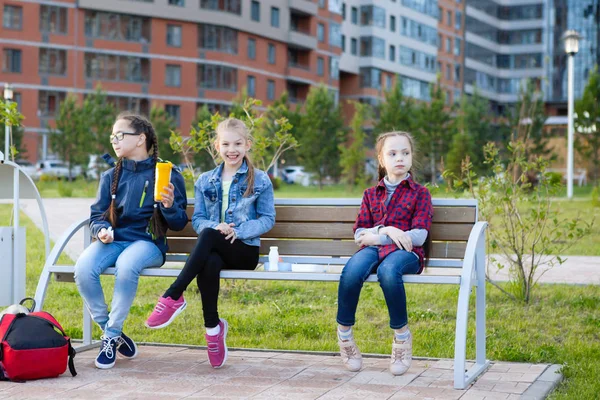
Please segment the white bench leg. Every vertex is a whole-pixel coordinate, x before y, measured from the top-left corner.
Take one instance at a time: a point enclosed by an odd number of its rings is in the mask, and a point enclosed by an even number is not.
[[[83,310],[83,346],[88,346],[92,344],[92,335],[93,321],[90,313],[84,303]]]

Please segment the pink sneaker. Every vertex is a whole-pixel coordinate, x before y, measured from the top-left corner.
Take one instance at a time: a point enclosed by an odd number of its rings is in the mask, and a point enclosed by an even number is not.
[[[205,336],[207,342],[208,354],[209,362],[213,368],[220,368],[225,364],[227,357],[228,352],[226,344],[226,339],[228,328],[228,322],[224,319],[220,319],[219,326],[221,329],[220,334],[212,336],[207,334]]]
[[[152,329],[159,329],[168,326],[175,318],[178,315],[186,308],[187,304],[183,295],[178,300],[174,300],[170,297],[164,298],[165,297],[160,297],[158,302],[154,309],[154,310],[145,323],[145,326]]]

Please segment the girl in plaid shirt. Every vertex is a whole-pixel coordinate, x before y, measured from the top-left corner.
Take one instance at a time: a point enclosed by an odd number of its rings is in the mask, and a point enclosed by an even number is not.
[[[390,326],[394,331],[390,369],[393,375],[401,375],[410,368],[412,357],[412,336],[408,328],[406,298],[402,275],[421,273],[426,258],[425,249],[433,213],[431,196],[427,188],[415,182],[412,177],[414,141],[410,134],[403,132],[390,132],[379,135],[376,145],[379,167],[379,181],[377,185],[365,190],[359,214],[354,226],[355,241],[362,248],[349,259],[342,272],[338,292],[337,330],[341,355],[345,365],[351,371],[359,371],[362,365],[362,356],[353,338],[352,327],[355,323],[355,315],[361,289],[365,280],[376,271],[387,304],[390,317]]]

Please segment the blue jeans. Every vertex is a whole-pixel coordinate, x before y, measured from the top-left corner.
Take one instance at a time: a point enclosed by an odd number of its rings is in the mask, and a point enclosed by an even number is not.
[[[390,318],[390,328],[399,329],[407,325],[408,321],[406,302],[406,296],[402,276],[406,274],[416,274],[420,268],[418,256],[413,253],[402,250],[397,250],[387,256],[380,263],[378,255],[378,247],[372,246],[363,249],[354,254],[343,268],[338,289],[338,306],[337,323],[344,326],[353,326],[355,322],[355,315],[360,294],[363,284],[369,276],[376,269],[379,282],[384,294]]]
[[[105,244],[99,241],[92,243],[83,253],[76,262],[74,278],[79,291],[93,319],[101,328],[107,337],[116,337],[121,335],[124,322],[129,312],[137,291],[139,276],[142,270],[149,267],[160,267],[163,263],[163,256],[160,250],[153,242],[140,240],[132,242],[120,241]],[[100,276],[108,267],[116,267],[115,282],[110,315],[109,313],[100,281]]]

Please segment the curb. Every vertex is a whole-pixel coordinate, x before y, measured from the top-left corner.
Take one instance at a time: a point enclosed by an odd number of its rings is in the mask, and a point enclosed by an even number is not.
[[[562,366],[558,364],[553,364],[548,367],[532,384],[521,396],[521,400],[536,400],[545,399],[556,387],[562,380],[564,376],[559,372]]]

